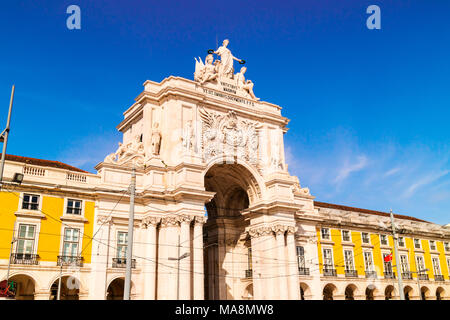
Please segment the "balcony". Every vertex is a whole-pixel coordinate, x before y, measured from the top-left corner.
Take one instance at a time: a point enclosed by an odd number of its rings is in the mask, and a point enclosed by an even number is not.
[[[36,254],[20,253],[13,253],[11,256],[10,263],[13,264],[32,265],[38,265],[38,261],[37,260],[39,257],[40,256]]]
[[[325,276],[332,277],[336,277],[336,269],[329,268],[325,267],[323,270],[323,275]]]
[[[402,272],[402,278],[406,280],[412,280],[412,273],[410,272]]]
[[[419,280],[429,280],[429,278],[428,274],[425,274],[421,273],[423,274],[418,274],[419,278]]]
[[[115,268],[126,268],[126,258],[113,258],[112,261],[112,267]],[[132,259],[131,263],[131,267],[134,268],[136,268],[136,259]]]
[[[345,270],[345,277],[350,278],[357,278],[358,276],[357,270]]]
[[[387,271],[389,272],[384,272],[384,278],[387,279],[395,279],[396,277],[395,278],[395,273],[391,271]]]
[[[444,282],[445,280],[443,275],[434,275],[434,277],[435,281]]]
[[[247,269],[249,270],[245,270],[245,278],[252,278],[253,276],[253,270],[251,269]]]
[[[57,262],[57,266],[62,266],[60,265],[67,266],[71,266],[82,267],[83,265],[83,261],[82,263],[83,257],[79,256],[58,256]]]
[[[377,272],[375,271],[365,271],[365,274],[366,278],[370,278],[375,279],[377,278]]]
[[[309,268],[307,268],[299,267],[298,270],[299,271],[299,275],[310,275],[310,271]]]

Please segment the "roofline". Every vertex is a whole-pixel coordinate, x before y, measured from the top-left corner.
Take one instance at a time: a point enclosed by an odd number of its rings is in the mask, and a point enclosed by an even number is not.
[[[390,213],[372,210],[353,207],[322,202],[316,201],[314,201],[314,206],[325,208],[336,209],[356,212],[369,214],[388,217],[390,216]],[[431,223],[431,222],[419,219],[414,217],[403,215],[398,214],[394,214],[394,218],[408,220],[410,220],[418,222]]]
[[[60,169],[64,169],[81,173],[92,174],[89,172],[81,169],[67,164],[62,162],[51,160],[40,159],[28,157],[19,156],[15,155],[7,154],[5,156],[5,160],[11,161],[13,162],[17,162],[34,165],[47,167],[51,167]],[[1,157],[1,152],[0,155]]]

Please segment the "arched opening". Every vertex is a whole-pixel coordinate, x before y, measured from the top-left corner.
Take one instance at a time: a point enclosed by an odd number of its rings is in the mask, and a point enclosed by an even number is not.
[[[19,300],[34,300],[35,288],[35,283],[34,279],[27,275],[19,274],[13,276],[9,278],[9,281],[12,281],[16,287],[15,286],[15,291],[16,293],[14,299]]]
[[[63,276],[61,279],[61,283],[60,300],[79,300],[79,292],[80,284],[79,280],[71,276]],[[51,291],[50,300],[57,300],[57,296],[59,283],[59,279],[56,279],[52,285],[50,291]]]
[[[367,300],[374,300],[375,293],[376,287],[372,285],[369,285],[366,289],[365,293],[366,299]]]
[[[254,299],[253,298],[253,284],[249,284],[245,289],[243,297],[243,299],[250,300]]]
[[[109,285],[107,291],[107,295],[106,299],[109,300],[123,300],[124,294],[124,288],[125,282],[123,277],[121,277],[113,280]],[[131,294],[133,294],[134,285],[131,282]]]
[[[445,291],[442,287],[438,287],[436,290],[436,300],[443,300],[445,297]]]
[[[332,300],[334,299],[334,295],[337,287],[332,284],[328,284],[324,287],[323,292],[323,300]]]
[[[427,287],[423,286],[421,289],[421,299],[424,300],[429,300],[430,292],[430,291]]]
[[[385,289],[385,300],[392,300],[394,297],[394,292],[395,290],[393,286],[392,285],[388,285]]]
[[[309,300],[310,298],[310,289],[308,285],[304,283],[300,283],[300,299],[303,300]]]
[[[345,300],[355,300],[355,293],[356,289],[357,289],[355,285],[351,284],[345,288]]]
[[[251,279],[253,275],[251,256],[251,241],[242,237],[249,222],[245,221],[241,213],[248,208],[251,200],[257,197],[259,188],[254,177],[242,164],[213,164],[206,173],[204,177],[205,190],[215,193],[213,199],[205,205],[208,217],[207,222],[204,226],[204,238],[205,284],[205,299],[223,300],[228,299],[233,299],[233,289],[234,283],[228,279],[237,278],[244,278]],[[239,258],[244,266],[243,270],[239,270],[227,262],[233,256]]]
[[[404,286],[404,292],[405,300],[411,300],[411,295],[412,297],[413,290],[410,286],[406,286],[405,288]]]

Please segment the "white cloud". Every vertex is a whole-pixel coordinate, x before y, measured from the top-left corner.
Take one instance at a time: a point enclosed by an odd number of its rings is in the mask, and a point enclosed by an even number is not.
[[[356,163],[350,164],[346,161],[346,163],[339,169],[338,174],[334,180],[334,182],[338,184],[341,183],[348,178],[351,173],[359,171],[363,169],[367,166],[368,162],[368,158],[364,155],[362,155],[357,157],[357,161]]]

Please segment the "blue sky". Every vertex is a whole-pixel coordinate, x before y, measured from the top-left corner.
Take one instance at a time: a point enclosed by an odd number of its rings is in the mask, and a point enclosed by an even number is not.
[[[115,149],[121,138],[115,127],[122,119],[122,113],[142,90],[142,83],[148,79],[159,81],[172,74],[192,79],[195,56],[205,56],[205,50],[216,47],[216,40],[230,39],[230,47],[235,55],[247,61],[247,77],[255,82],[254,93],[263,100],[283,106],[283,115],[291,119],[285,141],[287,160],[290,172],[299,177],[301,185],[309,187],[316,200],[385,211],[392,210],[442,224],[450,223],[450,110],[450,2],[445,0],[397,1],[329,1],[321,0],[301,1],[126,1],[81,0],[61,1],[16,1],[2,1],[0,8],[0,32],[2,43],[0,54],[0,125],[4,127],[11,86],[16,83],[16,95],[8,153],[62,161],[93,172],[93,167]],[[66,25],[66,8],[73,3],[81,7],[81,30],[67,30]],[[381,30],[368,30],[366,8],[374,3],[381,8]]]

